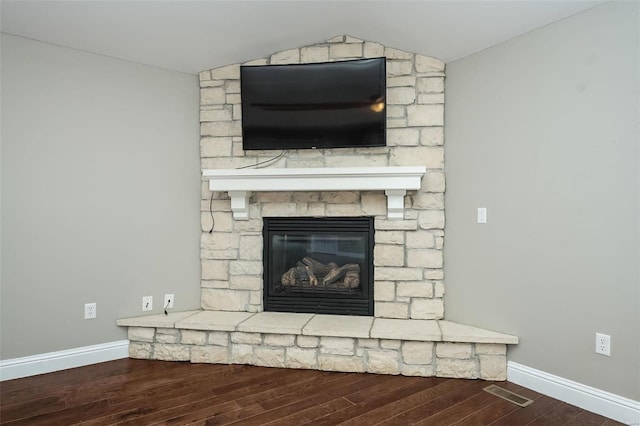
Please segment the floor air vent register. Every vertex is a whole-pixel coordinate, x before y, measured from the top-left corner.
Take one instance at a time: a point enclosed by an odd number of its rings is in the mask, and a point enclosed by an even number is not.
[[[525,407],[533,403],[533,400],[526,398],[515,393],[495,385],[491,385],[484,388],[485,391],[493,395],[508,401],[521,407]]]

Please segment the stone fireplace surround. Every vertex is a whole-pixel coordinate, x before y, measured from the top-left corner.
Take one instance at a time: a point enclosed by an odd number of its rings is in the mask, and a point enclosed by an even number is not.
[[[517,337],[485,330],[444,320],[443,248],[444,244],[444,63],[439,60],[347,36],[337,36],[323,43],[275,53],[268,58],[251,61],[246,65],[320,62],[383,56],[387,58],[387,147],[290,151],[266,168],[245,168],[274,158],[278,151],[242,151],[239,64],[200,72],[201,165],[203,170],[201,259],[202,263],[201,310],[118,320],[118,325],[129,327],[130,357],[137,358],[216,363],[237,363],[276,367],[499,380],[506,380],[506,344],[517,344]],[[375,220],[374,275],[374,317],[365,317],[269,312],[262,312],[262,216],[299,217],[373,216]],[[352,185],[360,177],[358,173],[377,174]],[[400,185],[392,179],[405,179]],[[209,209],[211,202],[214,230]],[[279,181],[272,186],[269,179]]]

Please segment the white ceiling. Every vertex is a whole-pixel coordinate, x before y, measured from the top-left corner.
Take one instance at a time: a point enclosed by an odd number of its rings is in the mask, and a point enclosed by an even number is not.
[[[321,42],[336,35],[347,34],[361,39],[380,42],[384,45],[431,56],[450,62],[597,5],[603,0],[507,0],[495,1],[475,0],[405,1],[397,0],[375,1],[315,1],[311,0],[285,1],[199,1],[185,0],[105,1],[96,0],[50,1],[1,0],[1,32],[127,60],[192,74],[203,70],[263,57],[280,50]]]

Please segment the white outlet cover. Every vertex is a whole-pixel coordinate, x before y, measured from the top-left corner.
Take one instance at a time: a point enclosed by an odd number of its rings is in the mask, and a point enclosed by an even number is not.
[[[95,319],[97,315],[96,307],[96,303],[86,303],[84,307],[84,319]]]
[[[163,305],[165,309],[170,309],[174,307],[174,294],[165,294],[164,299],[164,303]]]
[[[611,356],[611,339],[610,335],[600,334],[602,333],[596,333],[595,348],[595,352],[599,354],[607,356]]]
[[[142,299],[142,311],[151,311],[153,308],[153,297],[151,296],[144,296]]]

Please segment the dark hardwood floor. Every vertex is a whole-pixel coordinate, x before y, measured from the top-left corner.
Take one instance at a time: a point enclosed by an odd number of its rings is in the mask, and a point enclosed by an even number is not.
[[[236,365],[217,365],[123,359],[74,369],[0,383],[0,423],[8,425],[110,425],[115,424],[138,425],[162,424],[243,425],[337,425],[489,425],[500,426],[537,425],[613,425],[618,423],[507,382],[497,384],[535,401],[532,405],[522,408],[483,391],[491,383],[471,380],[409,377],[267,368]]]

